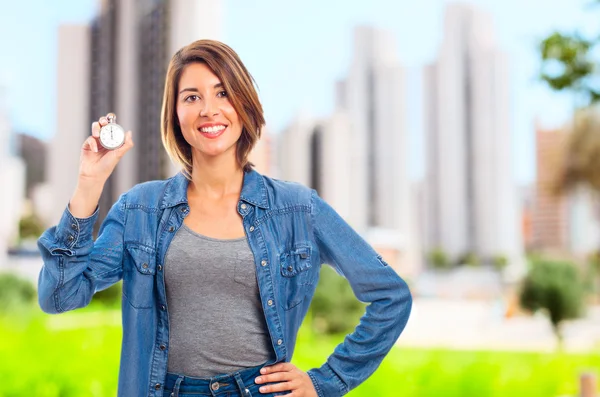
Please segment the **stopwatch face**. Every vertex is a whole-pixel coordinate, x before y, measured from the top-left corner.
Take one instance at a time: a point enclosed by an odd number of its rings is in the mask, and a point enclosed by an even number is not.
[[[112,150],[116,149],[120,147],[124,144],[125,138],[125,133],[123,129],[120,125],[114,123],[110,123],[101,128],[99,136],[100,143],[107,149]]]

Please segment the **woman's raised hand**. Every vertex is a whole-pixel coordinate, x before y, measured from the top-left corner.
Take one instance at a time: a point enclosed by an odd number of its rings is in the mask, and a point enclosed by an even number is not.
[[[124,155],[128,151],[134,146],[131,131],[126,131],[124,144],[120,148],[113,150],[106,149],[100,144],[99,137],[100,129],[109,123],[106,117],[102,117],[96,122],[92,123],[92,133],[85,141],[82,146],[80,160],[79,178],[92,183],[98,183],[103,185],[109,177],[120,160]]]

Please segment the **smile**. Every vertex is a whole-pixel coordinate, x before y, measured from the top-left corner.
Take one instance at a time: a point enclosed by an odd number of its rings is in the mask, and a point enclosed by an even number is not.
[[[227,127],[226,125],[215,125],[217,126],[213,126],[198,128],[198,130],[204,137],[212,139],[216,138],[223,134]]]

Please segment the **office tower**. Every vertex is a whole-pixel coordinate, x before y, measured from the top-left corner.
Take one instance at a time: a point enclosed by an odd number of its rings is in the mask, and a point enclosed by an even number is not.
[[[444,37],[437,61],[425,69],[425,120],[427,139],[427,216],[426,249],[442,248],[453,259],[469,253],[488,259],[502,255],[514,263],[520,262],[522,250],[516,201],[516,189],[512,177],[509,83],[507,58],[494,41],[491,17],[473,6],[460,3],[448,6],[445,15]]]
[[[568,135],[564,129],[555,129],[547,130],[536,126],[536,177],[534,206],[532,223],[533,239],[532,244],[535,249],[565,250],[567,246],[568,235],[568,199],[566,194],[557,191],[556,186],[564,165],[564,153]]]
[[[314,187],[328,199],[336,202],[338,207],[345,208],[346,220],[361,233],[372,227],[386,228],[408,233],[409,228],[410,186],[408,182],[404,100],[404,72],[396,58],[393,37],[388,32],[364,26],[356,29],[354,33],[354,53],[348,76],[336,85],[336,110],[332,116],[319,121],[312,120],[306,116],[298,116],[282,134],[281,157],[281,169],[283,178],[296,181]]]
[[[90,123],[110,112],[114,112],[120,125],[133,132],[134,147],[121,161],[105,185],[100,202],[100,221],[96,225],[96,231],[112,205],[120,195],[137,183],[172,176],[177,169],[170,161],[162,146],[160,131],[160,118],[166,73],[169,60],[176,50],[196,40],[205,38],[220,39],[221,1],[197,0],[104,0],[99,3],[99,14],[92,22],[89,28],[77,27],[62,27],[60,46],[67,56],[59,56],[59,128],[55,142],[63,142],[66,134],[70,134],[67,145],[49,159],[51,175],[68,175],[62,180],[52,179],[52,189],[55,193],[56,207],[64,208],[74,188],[81,144],[90,133]],[[62,124],[67,115],[77,114],[69,118],[66,126]],[[56,209],[57,217],[62,212]]]
[[[281,133],[281,137],[278,141],[279,159],[279,165],[282,179],[298,182],[307,186],[311,186],[311,171],[313,159],[311,156],[311,141],[315,126],[315,122],[313,118],[305,113],[300,112],[294,119],[286,129]]]
[[[300,182],[313,188],[357,231],[363,235],[397,269],[406,270],[409,262],[417,269],[419,261],[416,215],[411,213],[412,194],[407,171],[407,144],[405,122],[405,95],[404,72],[397,59],[393,37],[388,32],[364,26],[356,29],[354,33],[354,55],[347,78],[336,84],[336,107],[332,115],[315,121],[308,117],[297,117],[283,133],[280,150],[282,178]]]
[[[350,152],[351,162],[350,173],[353,179],[351,194],[353,211],[357,211],[352,220],[356,227],[363,230],[369,227],[383,227],[408,232],[409,224],[410,191],[407,168],[407,146],[405,122],[405,95],[404,72],[397,59],[394,39],[391,33],[366,26],[355,28],[354,37],[354,53],[348,76],[337,85],[337,109],[347,113],[351,126],[346,137],[352,144]]]
[[[0,198],[0,268],[6,265],[7,255],[7,248],[11,242],[15,242],[19,231],[19,222],[22,212],[22,207],[25,194],[25,166],[22,160],[16,156],[15,140],[7,113],[7,108],[4,96],[4,92],[0,89],[0,179],[6,188]]]
[[[48,212],[41,215],[49,225],[56,224],[59,220],[71,197],[76,186],[80,162],[80,153],[83,142],[91,134],[89,113],[90,99],[90,32],[87,26],[65,25],[58,28],[57,102],[56,132],[49,144],[49,149],[47,157],[47,177],[48,187],[45,191],[46,199],[52,203],[46,207]]]

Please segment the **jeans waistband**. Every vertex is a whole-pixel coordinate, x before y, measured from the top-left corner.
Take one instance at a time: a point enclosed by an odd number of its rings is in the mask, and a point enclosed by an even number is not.
[[[181,393],[193,393],[204,394],[208,396],[218,396],[223,393],[238,393],[242,396],[246,395],[245,390],[251,386],[255,386],[254,379],[260,375],[260,369],[265,366],[264,364],[258,366],[238,371],[228,374],[217,375],[212,377],[202,378],[191,377],[181,374],[167,372],[165,383],[165,390],[173,391],[173,396],[177,396]]]

